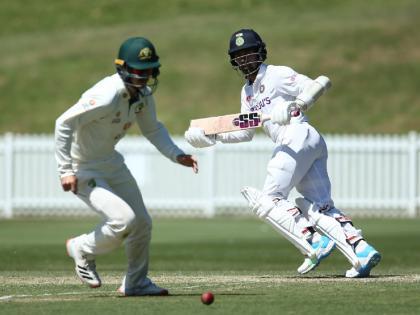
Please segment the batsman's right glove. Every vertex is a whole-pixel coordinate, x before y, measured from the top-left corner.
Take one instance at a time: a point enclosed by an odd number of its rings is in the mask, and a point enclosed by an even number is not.
[[[211,146],[216,144],[216,135],[212,135],[206,136],[203,129],[201,128],[195,127],[191,127],[185,132],[184,137],[189,144],[196,148],[202,148]]]

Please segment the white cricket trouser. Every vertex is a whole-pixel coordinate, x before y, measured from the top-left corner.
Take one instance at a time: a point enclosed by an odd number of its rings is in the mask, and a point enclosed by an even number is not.
[[[138,185],[125,164],[121,161],[116,160],[97,164],[92,167],[79,169],[76,175],[78,179],[78,197],[105,219],[92,232],[79,236],[77,240],[85,254],[92,259],[97,255],[109,252],[121,245],[125,240],[126,255],[128,259],[128,268],[124,283],[126,290],[140,286],[147,278],[152,224],[151,219],[145,207]]]
[[[294,187],[303,196],[315,204],[320,209],[334,209],[334,211],[326,211],[325,214],[333,217],[341,222],[339,218],[346,218],[348,223],[352,221],[339,210],[334,208],[334,204],[331,198],[331,185],[327,170],[327,164],[328,152],[326,144],[322,136],[307,122],[294,123],[287,126],[281,142],[277,144],[272,157],[267,166],[267,175],[264,186],[263,191],[273,199],[278,197],[281,203],[285,204],[290,203],[291,208],[295,207],[294,203],[287,200],[290,192]],[[342,224],[348,239],[361,238],[360,230],[355,229],[351,224]],[[301,226],[308,226],[309,222],[299,217],[297,223]]]

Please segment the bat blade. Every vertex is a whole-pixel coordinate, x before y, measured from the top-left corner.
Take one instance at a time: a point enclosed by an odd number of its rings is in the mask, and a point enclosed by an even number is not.
[[[210,117],[191,120],[190,125],[192,127],[198,127],[203,129],[206,135],[222,133],[235,131],[245,129],[256,128],[262,126],[263,122],[270,118],[264,116],[259,112],[249,112],[247,113],[239,113],[220,116]]]

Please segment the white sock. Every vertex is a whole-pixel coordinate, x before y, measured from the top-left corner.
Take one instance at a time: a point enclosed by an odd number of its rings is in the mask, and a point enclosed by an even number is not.
[[[358,253],[362,252],[368,245],[368,244],[365,240],[361,239],[363,240],[360,240],[355,248],[355,252]]]

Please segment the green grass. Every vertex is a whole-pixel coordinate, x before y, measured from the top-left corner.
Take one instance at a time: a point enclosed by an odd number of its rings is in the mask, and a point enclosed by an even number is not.
[[[267,225],[256,219],[217,218],[213,219],[155,219],[151,251],[150,275],[157,283],[170,289],[172,295],[168,297],[119,298],[115,293],[125,269],[126,263],[123,248],[97,258],[98,269],[105,283],[101,288],[94,290],[81,285],[74,274],[72,260],[65,256],[64,243],[68,237],[89,231],[97,223],[92,219],[85,220],[71,219],[19,219],[0,222],[0,314],[54,314],[58,312],[65,314],[129,314],[134,312],[145,314],[309,314],[418,314],[420,303],[418,296],[420,285],[420,274],[418,242],[420,235],[420,223],[418,219],[371,219],[355,220],[356,226],[362,228],[365,236],[383,255],[383,260],[374,270],[370,279],[345,279],[343,275],[349,264],[337,250],[313,272],[305,276],[298,276],[295,271],[302,259],[298,251]],[[212,306],[201,305],[200,294],[209,290],[215,293],[216,299]]]
[[[88,2],[79,0],[69,1],[40,0],[35,2],[17,0],[0,3],[2,26],[0,33],[0,133],[8,131],[27,133],[52,133],[55,120],[64,110],[76,102],[82,92],[104,76],[115,72],[112,63],[121,42],[128,36],[141,35],[148,37],[155,43],[163,65],[156,97],[159,116],[173,134],[182,134],[192,118],[237,112],[239,108],[239,96],[242,80],[231,70],[226,53],[229,37],[239,27],[252,27],[262,34],[268,47],[270,63],[288,65],[312,77],[322,74],[330,76],[334,86],[309,114],[312,122],[324,133],[400,133],[418,129],[418,118],[420,114],[418,86],[420,75],[419,57],[420,47],[415,39],[420,25],[420,3],[416,0],[358,0],[350,1],[328,0],[279,0],[256,1],[220,0],[206,1],[182,0],[146,2],[137,0],[117,1],[92,0]]]

